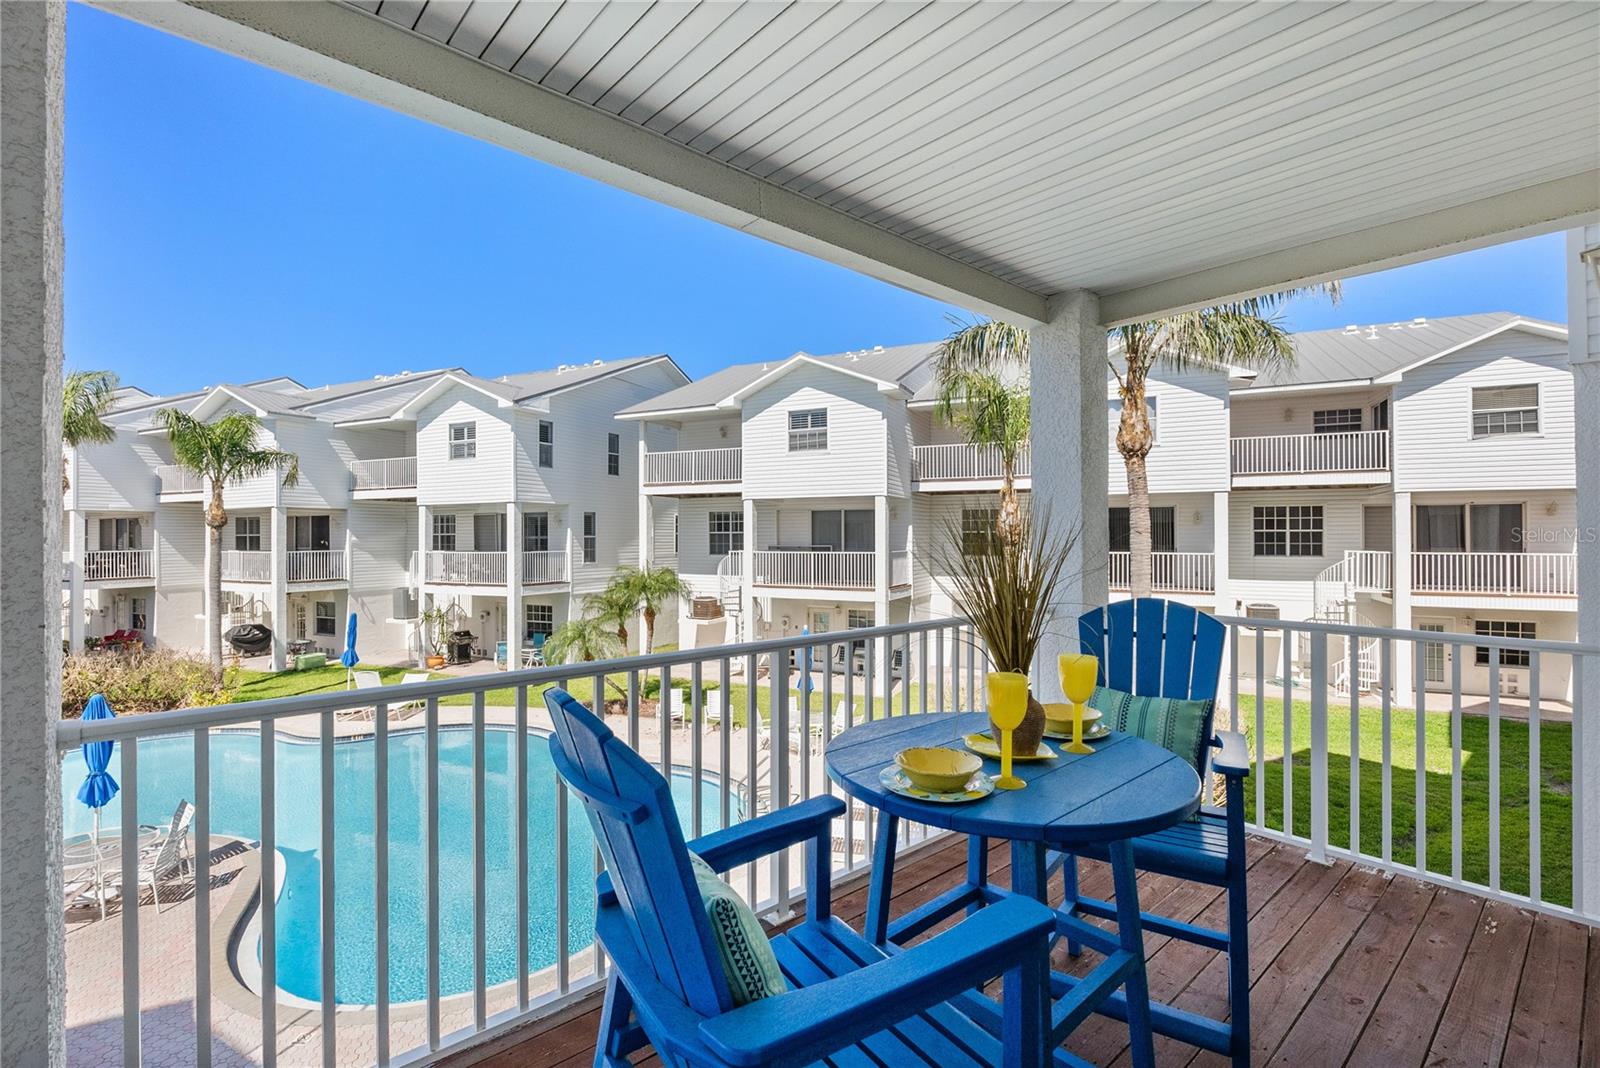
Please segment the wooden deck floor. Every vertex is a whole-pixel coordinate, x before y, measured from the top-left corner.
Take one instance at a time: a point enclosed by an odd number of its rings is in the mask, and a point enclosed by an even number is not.
[[[1340,862],[1328,867],[1308,863],[1299,849],[1252,838],[1250,845],[1251,965],[1254,1015],[1253,1064],[1276,1066],[1366,1065],[1387,1067],[1455,1065],[1570,1068],[1600,1068],[1600,930]],[[1146,940],[1152,997],[1215,1016],[1227,1005],[1225,964],[1215,952],[1154,936]],[[598,1011],[589,1011],[565,1021],[516,1034],[473,1062],[500,1068],[548,1068],[590,1064]],[[953,885],[962,876],[963,846],[954,842],[907,858],[896,873],[896,915]],[[1224,900],[1210,888],[1159,876],[1141,877],[1141,902],[1148,909],[1220,927]],[[1096,1016],[1075,1031],[1067,1047],[1100,1065],[1128,1065],[1125,1026]],[[1225,1065],[1226,1059],[1158,1037],[1157,1065]],[[836,912],[857,926],[866,904],[864,886],[836,895]],[[1100,865],[1088,865],[1084,891],[1107,895],[1110,873]],[[1093,955],[1074,962],[1061,946],[1055,966],[1063,970],[1084,971]],[[997,849],[991,865],[1000,884],[1009,877],[1006,856]]]

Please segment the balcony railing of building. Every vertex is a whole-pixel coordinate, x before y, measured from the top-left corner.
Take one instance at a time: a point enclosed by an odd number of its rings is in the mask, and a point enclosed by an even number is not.
[[[346,579],[346,559],[343,550],[292,550],[286,553],[286,576],[288,582],[309,582],[342,581]]]
[[[1000,480],[1004,474],[999,450],[994,445],[950,444],[914,446],[912,457],[912,477],[914,481],[933,481]],[[1016,477],[1031,476],[1031,452],[1025,445],[1018,453],[1013,472]]]
[[[153,578],[153,549],[122,549],[118,550],[92,550],[84,553],[84,578],[88,581],[104,581]]]
[[[1236,437],[1231,439],[1232,474],[1237,475],[1282,475],[1381,472],[1389,470],[1389,431],[1379,430],[1329,433]]]
[[[1450,593],[1475,593],[1536,596],[1577,596],[1577,556],[1573,553],[1475,552],[1417,552],[1412,554],[1412,585],[1415,592]]]
[[[506,553],[502,551],[430,551],[426,556],[426,581],[431,583],[503,586],[507,580]]]
[[[161,465],[156,468],[156,473],[159,480],[161,493],[199,493],[207,490],[206,480],[203,476],[185,467],[175,464]]]
[[[192,969],[192,1012],[162,1014],[162,1043],[192,1045],[201,1064],[216,1044],[321,1047],[323,1064],[409,1063],[440,1057],[491,1029],[556,1013],[605,982],[606,961],[588,942],[573,945],[595,885],[587,826],[562,788],[535,774],[537,687],[556,682],[579,694],[622,693],[617,734],[666,774],[703,787],[708,803],[678,802],[689,837],[832,790],[822,766],[831,739],[855,722],[916,712],[983,708],[986,660],[964,621],[940,620],[578,664],[93,721],[61,720],[56,743],[64,755],[93,740],[116,743],[111,767],[123,790],[107,831],[133,841],[143,812],[172,807],[171,789],[199,801],[192,836],[205,843],[231,811],[249,818],[242,892],[255,898],[259,975],[256,1012],[213,1017],[214,985],[229,973],[213,964],[213,853],[195,850],[192,901],[176,907],[189,937],[161,929],[162,947],[192,946],[192,958],[168,957],[167,966]],[[1577,832],[1600,816],[1551,802],[1550,774],[1576,784],[1586,760],[1580,735],[1540,756],[1539,740],[1567,724],[1539,695],[1541,681],[1600,669],[1600,646],[1320,623],[1221,617],[1230,634],[1215,714],[1219,726],[1247,732],[1253,769],[1246,783],[1251,831],[1305,848],[1314,860],[1344,859],[1558,916],[1596,921],[1600,910],[1582,878],[1599,838]],[[1445,686],[1446,710],[1416,715],[1404,703],[1333,699],[1330,669],[1362,642],[1379,643],[1383,690],[1403,696],[1424,683],[1429,647],[1446,646],[1459,666],[1483,649],[1489,660],[1487,712],[1465,713],[1460,671]],[[120,972],[123,1062],[140,1064],[142,1012],[167,1004],[145,990],[139,955],[150,924],[139,907],[124,912],[118,935],[122,960],[88,960],[69,942],[68,965]],[[804,856],[798,848],[729,873],[735,889],[761,914],[785,914],[803,895]],[[317,865],[296,906],[321,922],[279,927],[280,841],[315,842]],[[323,980],[311,1001],[279,1006],[278,981],[286,930],[298,931]],[[845,874],[870,866],[873,814],[855,803],[835,827],[830,866]],[[275,769],[286,746],[313,749],[312,803],[292,826]],[[645,681],[681,679],[683,728],[661,730],[644,708]],[[419,896],[404,950],[424,958],[391,968],[392,878]],[[809,647],[811,664],[835,664],[810,687],[751,685],[765,665],[793,663]],[[349,765],[335,720],[359,705],[373,735],[367,764]],[[1515,663],[1532,680],[1515,718],[1505,714],[1499,667]],[[220,765],[216,749],[250,730],[248,763]],[[391,996],[419,968],[432,978],[401,1012]],[[183,773],[145,776],[140,741],[159,738],[167,749],[152,768]],[[1483,800],[1483,837],[1463,833],[1467,800]],[[342,1013],[337,991],[357,989],[371,1013]],[[310,738],[280,741],[273,728],[294,732],[293,717],[313,717]],[[140,856],[122,853],[122,886],[138,886]],[[363,841],[380,844],[367,861],[337,862]],[[335,951],[355,937],[371,947],[367,958]],[[926,828],[901,826],[914,844],[937,839]],[[1400,650],[1410,651],[1415,677],[1399,677]],[[414,749],[391,744],[391,730],[416,740]],[[390,856],[408,858],[406,872],[391,871]],[[531,861],[547,855],[554,876]],[[1548,774],[1526,776],[1529,759]]]
[[[547,551],[527,551],[522,554],[522,580],[524,584],[540,584],[565,582],[570,578],[568,553],[559,549]]]
[[[1152,590],[1159,592],[1211,592],[1215,589],[1214,566],[1214,554],[1199,552],[1152,552]],[[1127,590],[1130,586],[1131,553],[1114,551],[1108,554],[1108,587],[1113,590]]]
[[[264,550],[222,550],[221,555],[221,577],[227,581],[271,583],[272,579],[272,552]]]
[[[754,552],[752,584],[758,586],[776,586],[819,589],[872,589],[876,583],[875,553],[868,551],[847,551],[763,550]]]
[[[417,457],[413,455],[379,459],[353,460],[349,465],[353,481],[353,489],[357,491],[369,490],[414,489],[417,485]]]
[[[737,447],[685,450],[645,453],[643,481],[646,486],[738,483],[742,477],[742,449]]]
[[[111,767],[121,786],[120,809],[106,817],[105,832],[135,841],[143,812],[176,805],[171,789],[197,804],[191,839],[204,844],[244,816],[252,924],[243,954],[259,977],[248,993],[214,962],[213,895],[242,891],[218,883],[211,849],[194,850],[191,902],[165,906],[168,925],[155,934],[134,906],[95,960],[73,946],[67,968],[119,973],[123,1064],[141,1064],[143,1022],[158,1023],[162,1048],[182,1044],[199,1064],[247,1043],[265,1064],[292,1043],[331,1065],[423,1063],[463,1047],[488,1029],[557,1012],[605,983],[607,964],[578,919],[592,909],[597,855],[576,802],[541,767],[540,688],[557,683],[577,694],[624,694],[617,734],[686,790],[679,808],[685,834],[692,837],[834,790],[823,771],[823,754],[832,737],[856,722],[910,713],[984,708],[985,660],[968,623],[938,620],[604,661],[93,721],[62,720],[57,741],[63,755],[94,739],[115,743]],[[805,850],[794,848],[730,873],[735,889],[761,914],[783,913],[804,897]],[[870,865],[874,814],[854,801],[836,826],[830,866],[842,876]],[[310,924],[279,925],[280,884],[292,878],[279,844],[315,851],[315,874],[299,885]],[[139,960],[156,939],[163,966],[191,974],[184,1010],[174,1015]],[[687,729],[659,730],[643,685],[651,679],[679,679]],[[803,649],[818,668],[816,685],[792,690],[754,682],[767,666],[796,662]],[[311,1000],[279,1001],[290,954],[323,979]],[[309,799],[292,796],[278,765],[311,749],[310,757]],[[335,724],[356,709],[373,736],[356,760]],[[257,1008],[211,1012],[222,982]],[[121,886],[140,886],[138,850],[123,853]],[[409,887],[404,919],[392,912],[391,884]],[[365,1012],[342,1012],[341,992],[360,989]],[[908,847],[933,839],[935,831],[905,824]],[[115,993],[96,1010],[118,1012]]]

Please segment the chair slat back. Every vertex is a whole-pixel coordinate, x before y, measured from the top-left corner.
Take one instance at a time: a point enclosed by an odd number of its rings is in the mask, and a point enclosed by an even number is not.
[[[701,1015],[719,1015],[733,1005],[689,859],[668,781],[565,690],[550,688],[544,695],[556,729],[549,742],[556,770],[581,799],[593,827],[618,903],[629,921],[638,952],[651,963],[656,979]]]
[[[1085,651],[1094,653],[1100,660],[1100,684],[1142,696],[1214,700],[1218,689],[1225,629],[1216,619],[1187,605],[1156,598],[1117,602],[1085,613],[1079,619],[1080,638]]]

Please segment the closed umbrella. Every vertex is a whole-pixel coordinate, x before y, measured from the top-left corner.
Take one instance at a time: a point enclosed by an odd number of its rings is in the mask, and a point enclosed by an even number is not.
[[[346,647],[340,658],[340,662],[347,668],[347,689],[353,682],[353,669],[360,660],[356,650],[358,622],[356,613],[351,612],[348,618]]]
[[[98,844],[101,810],[119,792],[119,785],[107,771],[113,754],[114,743],[110,741],[96,741],[83,744],[81,750],[88,772],[78,791],[78,799],[94,811],[93,846],[96,870],[96,891],[100,898],[102,920],[105,912],[105,899]],[[103,695],[97,693],[90,698],[82,715],[83,720],[99,720],[115,718],[115,713]]]

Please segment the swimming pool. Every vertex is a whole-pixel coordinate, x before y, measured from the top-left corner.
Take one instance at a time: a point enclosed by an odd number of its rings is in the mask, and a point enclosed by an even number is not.
[[[280,736],[276,749],[276,834],[285,874],[276,916],[278,987],[292,996],[320,1000],[320,745]],[[342,1004],[371,1004],[376,1000],[372,906],[375,892],[374,739],[341,740],[335,747],[335,1000]],[[389,741],[389,823],[390,999],[396,1003],[426,997],[424,824],[425,737],[420,730],[392,731]],[[443,997],[472,989],[472,737],[468,728],[446,727],[439,736],[439,797],[440,984]],[[485,738],[487,979],[490,985],[516,978],[515,801],[512,776],[515,737],[512,729],[489,727]],[[532,971],[554,964],[556,954],[556,777],[542,736],[528,744],[528,947]],[[251,730],[210,735],[211,832],[251,840],[259,838],[259,736]],[[139,745],[139,821],[165,825],[180,798],[194,797],[192,736],[143,739]],[[568,805],[568,947],[572,952],[591,943],[594,912],[593,837],[582,807],[574,801]],[[720,828],[719,785],[675,774],[672,788],[687,835],[693,795],[698,794],[705,832]],[[77,750],[64,756],[62,783],[65,834],[89,832],[93,815],[74,796],[85,772]],[[120,794],[102,813],[102,827],[116,828],[120,818]],[[729,805],[735,822],[740,808],[735,797]],[[110,770],[117,776],[120,757],[114,755]]]

